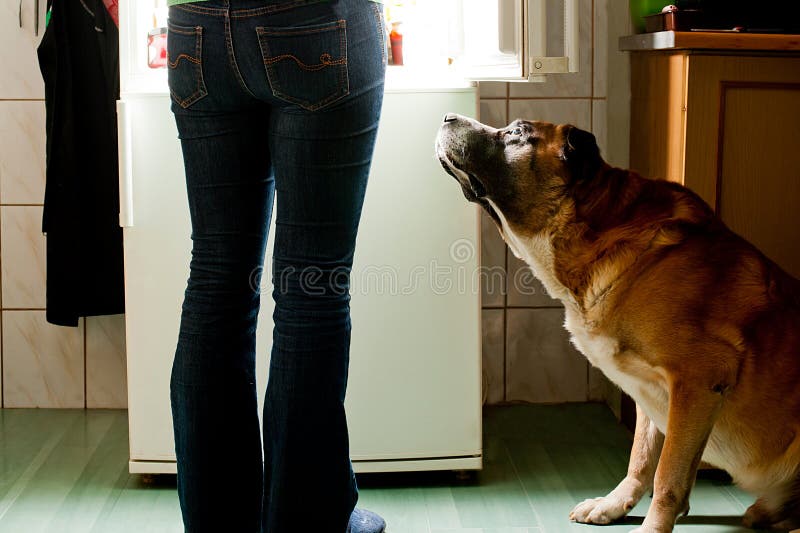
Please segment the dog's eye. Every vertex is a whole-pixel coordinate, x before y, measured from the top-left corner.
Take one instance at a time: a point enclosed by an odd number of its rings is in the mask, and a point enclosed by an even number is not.
[[[513,129],[511,133],[513,135],[518,136],[522,134],[522,129],[518,127],[514,129]]]

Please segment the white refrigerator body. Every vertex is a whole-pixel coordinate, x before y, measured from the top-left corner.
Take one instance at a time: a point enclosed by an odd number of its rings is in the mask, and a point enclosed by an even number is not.
[[[433,154],[434,135],[446,111],[476,116],[475,87],[464,88],[387,90],[358,238],[353,273],[351,362],[346,403],[353,465],[357,472],[420,470],[472,469],[481,468],[481,329],[479,269],[479,210],[465,201],[456,183],[444,173]],[[166,91],[124,93],[119,103],[121,224],[124,228],[130,451],[131,473],[168,473],[176,470],[168,381],[178,335],[181,305],[187,280],[191,246],[190,227],[181,151]],[[270,228],[257,338],[258,398],[263,403],[271,344],[272,310],[270,265],[272,232]],[[318,445],[326,446],[323,434]]]

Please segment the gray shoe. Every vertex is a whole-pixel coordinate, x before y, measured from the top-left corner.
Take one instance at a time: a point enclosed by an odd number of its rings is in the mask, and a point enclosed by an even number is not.
[[[386,523],[378,514],[364,509],[355,509],[351,515],[346,533],[384,533],[386,530]]]

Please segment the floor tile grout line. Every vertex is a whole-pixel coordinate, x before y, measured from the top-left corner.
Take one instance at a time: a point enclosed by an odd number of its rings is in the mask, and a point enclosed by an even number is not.
[[[514,474],[525,496],[527,502],[537,521],[539,530],[543,533],[546,533],[544,527],[544,522],[536,509],[526,488],[519,473],[519,471],[515,463],[512,455],[504,438],[499,439],[503,443],[503,448],[508,458],[514,472]]]
[[[111,419],[107,427],[100,438],[99,436],[93,449],[87,448],[83,449],[88,453],[82,469],[78,474],[69,491],[66,492],[60,504],[63,505],[64,501],[68,498],[70,493],[76,488],[75,482],[80,479],[89,464],[103,444],[106,439],[114,427],[116,422],[116,418],[110,417]],[[94,528],[99,517],[99,511],[92,525],[92,529]],[[88,413],[85,409],[82,415],[84,420],[86,422]]]
[[[739,499],[730,489],[730,486],[723,485],[722,488],[725,492],[733,501],[736,506],[743,512],[745,512],[747,508]]]
[[[45,443],[26,469],[7,492],[5,497],[0,502],[0,522],[31,480],[41,467],[72,426],[72,423],[65,425],[58,433],[53,436]]]

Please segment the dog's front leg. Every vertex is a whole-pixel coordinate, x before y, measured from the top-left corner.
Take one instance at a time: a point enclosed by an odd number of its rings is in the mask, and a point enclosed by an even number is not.
[[[625,516],[640,500],[644,494],[652,488],[655,473],[664,440],[664,436],[641,408],[637,405],[637,414],[633,445],[631,451],[627,475],[608,496],[586,500],[575,507],[570,514],[570,519],[582,523],[607,524]]]
[[[722,402],[722,395],[716,392],[711,387],[705,388],[685,381],[673,383],[670,389],[669,411],[664,445],[655,475],[653,500],[642,526],[630,533],[668,533],[672,531],[678,517],[688,512],[689,506],[689,495],[695,480],[698,466]]]

